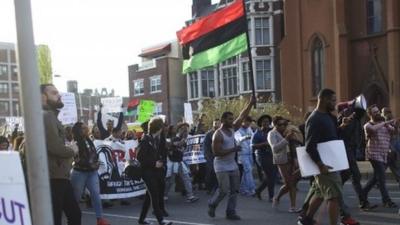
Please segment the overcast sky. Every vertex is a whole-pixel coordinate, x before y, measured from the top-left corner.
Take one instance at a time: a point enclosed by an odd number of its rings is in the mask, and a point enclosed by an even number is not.
[[[185,21],[191,18],[191,6],[192,0],[31,0],[35,39],[35,44],[46,44],[51,48],[53,64],[53,73],[61,75],[61,78],[56,78],[55,83],[62,90],[66,90],[65,81],[71,79],[78,80],[79,89],[108,87],[106,88],[115,88],[116,94],[125,96],[129,95],[128,80],[128,65],[139,63],[140,59],[137,57],[142,48],[175,39],[175,33],[184,26]],[[13,0],[0,0],[0,42],[16,42],[15,20]]]

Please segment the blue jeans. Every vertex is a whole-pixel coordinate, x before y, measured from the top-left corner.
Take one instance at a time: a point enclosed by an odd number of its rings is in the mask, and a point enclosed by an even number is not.
[[[229,197],[226,211],[226,215],[236,215],[237,196],[239,189],[240,175],[239,170],[233,170],[235,171],[217,172],[216,174],[218,182],[218,188],[211,198],[208,203],[210,207],[216,208],[228,193],[229,194],[228,198]]]
[[[386,167],[385,163],[378,161],[374,160],[370,160],[370,162],[372,166],[374,171],[373,170],[374,175],[373,176],[367,183],[363,190],[363,194],[365,195],[366,200],[369,192],[372,188],[374,186],[378,183],[382,198],[382,202],[385,203],[391,201],[390,196],[389,198],[388,192],[386,186],[386,180],[385,175]]]
[[[80,171],[73,169],[71,173],[71,181],[74,192],[74,195],[77,202],[80,200],[85,189],[86,188],[89,190],[92,204],[94,208],[96,215],[97,218],[102,218],[102,206],[100,196],[100,187],[98,175],[97,170],[96,171],[86,172]]]
[[[244,155],[239,155],[240,160],[242,164],[243,170],[240,187],[240,193],[244,194],[245,195],[251,195],[255,193],[255,183],[252,172],[253,168],[253,158],[252,154],[248,154]]]

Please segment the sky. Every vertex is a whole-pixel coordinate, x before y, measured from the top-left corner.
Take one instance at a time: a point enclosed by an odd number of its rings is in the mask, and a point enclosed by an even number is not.
[[[53,74],[61,75],[53,81],[61,91],[66,91],[66,80],[77,80],[80,92],[85,88],[98,88],[105,87],[109,89],[114,88],[117,95],[124,96],[129,96],[128,66],[133,64],[140,63],[139,55],[142,49],[154,45],[176,39],[176,31],[180,30],[191,17],[191,8],[192,0],[31,0],[35,44],[46,44],[50,47],[53,64]],[[0,42],[9,42],[16,43],[16,37],[15,20],[13,0],[0,0]]]

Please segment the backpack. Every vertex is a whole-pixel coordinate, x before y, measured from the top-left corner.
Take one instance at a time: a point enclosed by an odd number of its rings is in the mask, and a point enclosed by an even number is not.
[[[134,159],[130,160],[129,159],[126,163],[124,171],[125,175],[130,179],[137,181],[141,180],[142,176],[142,172],[141,168],[140,163],[138,160]]]

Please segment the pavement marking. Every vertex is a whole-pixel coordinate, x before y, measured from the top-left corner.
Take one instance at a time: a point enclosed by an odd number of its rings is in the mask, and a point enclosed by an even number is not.
[[[177,224],[192,225],[215,225],[213,224],[197,223],[184,221],[172,220],[166,219],[166,221],[169,221]],[[139,218],[140,217],[131,216],[119,215],[115,214],[103,213],[104,216],[109,217],[123,218],[128,219],[134,219],[138,220]],[[82,211],[83,214],[94,215],[96,214],[94,212],[86,211]],[[158,221],[154,218],[146,218],[147,220],[156,222]]]
[[[382,197],[372,197],[368,196],[369,199],[382,199]],[[400,200],[400,197],[389,197],[393,200]],[[351,198],[357,198],[358,200],[358,196],[348,196]]]

